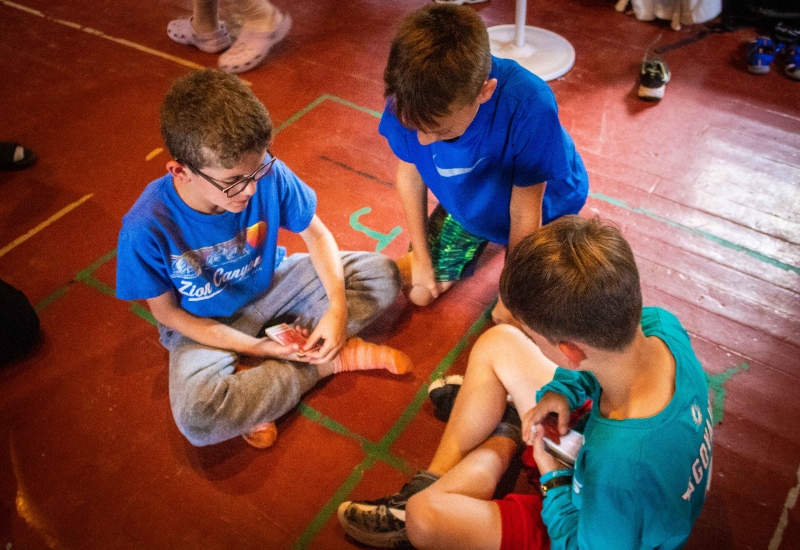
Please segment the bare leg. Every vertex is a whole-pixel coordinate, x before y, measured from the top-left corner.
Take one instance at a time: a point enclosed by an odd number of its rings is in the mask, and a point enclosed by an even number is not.
[[[450,471],[427,489],[415,495],[408,501],[406,527],[410,542],[418,549],[460,549],[464,548],[495,549],[501,546],[501,518],[498,506],[490,500],[501,477],[508,467],[517,449],[516,443],[507,437],[491,437],[468,455]]]
[[[267,0],[240,0],[239,3],[241,12],[243,28],[261,32],[270,32],[274,27],[275,7]]]
[[[520,416],[535,405],[535,392],[552,379],[556,366],[542,355],[540,350],[518,329],[506,324],[491,328],[479,338],[472,350],[463,383],[456,400],[442,438],[428,470],[441,476],[449,471],[471,451],[485,441],[494,430],[502,417],[510,393]]]
[[[204,34],[213,32],[217,30],[219,25],[218,14],[218,0],[194,0],[194,11],[192,19],[192,26],[195,32],[199,34]]]
[[[410,536],[415,546],[422,548],[496,548],[500,542],[500,524],[499,507],[489,501],[499,480],[517,449],[518,442],[507,437],[493,434],[507,406],[507,395],[511,395],[520,414],[524,414],[535,405],[536,392],[553,378],[556,367],[522,331],[508,324],[491,327],[476,342],[470,355],[465,377],[454,404],[442,438],[427,472],[421,471],[395,495],[372,501],[344,501],[338,511],[339,521],[350,536],[365,544],[390,547],[403,542]]]
[[[522,414],[534,406],[536,391],[552,379],[556,366],[544,357],[539,349],[517,328],[504,324],[492,328],[478,339],[470,356],[466,374],[441,441],[428,470],[443,477],[411,498],[407,504],[406,527],[410,542],[417,548],[456,549],[464,548],[497,549],[501,542],[501,519],[498,506],[491,500],[497,485],[517,450],[517,443],[506,437],[490,436],[503,414],[507,401],[507,394],[511,394],[518,411]]]

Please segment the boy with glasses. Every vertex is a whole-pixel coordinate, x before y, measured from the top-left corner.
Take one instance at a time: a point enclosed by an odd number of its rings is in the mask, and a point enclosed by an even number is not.
[[[288,412],[319,379],[343,371],[382,368],[399,375],[411,368],[408,357],[393,349],[368,343],[353,336],[377,318],[394,300],[399,288],[399,276],[393,261],[379,254],[360,252],[340,253],[331,233],[316,215],[316,194],[270,152],[274,128],[265,107],[238,78],[219,70],[200,70],[178,80],[168,93],[161,110],[162,135],[173,159],[167,163],[167,175],[149,184],[123,220],[118,246],[117,297],[128,300],[145,299],[158,324],[162,344],[170,351],[169,388],[172,411],[179,429],[194,446],[210,445],[241,435],[249,444],[262,448],[271,445],[277,436],[274,420]],[[306,345],[282,345],[264,336],[264,328],[283,321],[293,323],[307,339]],[[286,256],[285,248],[277,246],[279,227],[300,234],[309,253]],[[240,366],[240,355],[257,359],[255,367]]]

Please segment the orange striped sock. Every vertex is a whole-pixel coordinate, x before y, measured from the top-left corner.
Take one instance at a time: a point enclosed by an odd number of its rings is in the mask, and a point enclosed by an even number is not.
[[[278,435],[276,424],[274,422],[270,422],[255,427],[254,429],[249,432],[242,435],[243,439],[252,446],[260,449],[267,448],[273,445],[277,439]]]
[[[334,373],[374,369],[384,369],[395,374],[404,374],[412,369],[411,359],[404,353],[390,347],[367,342],[357,337],[353,337],[348,340],[339,354],[334,360]]]

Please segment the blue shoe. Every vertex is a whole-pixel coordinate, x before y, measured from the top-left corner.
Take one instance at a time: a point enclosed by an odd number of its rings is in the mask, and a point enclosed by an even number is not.
[[[785,67],[786,74],[791,78],[796,80],[800,80],[800,47],[793,45],[787,49],[787,57]]]
[[[783,44],[776,45],[769,37],[762,36],[750,42],[747,47],[747,63],[748,71],[753,74],[765,74],[769,71],[769,67],[775,57],[783,48]]]

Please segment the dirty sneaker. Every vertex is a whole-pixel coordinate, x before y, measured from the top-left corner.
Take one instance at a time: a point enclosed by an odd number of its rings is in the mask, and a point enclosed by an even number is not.
[[[432,485],[440,477],[427,471],[419,471],[397,494],[373,501],[345,501],[338,507],[338,519],[347,534],[360,543],[379,548],[410,548],[407,536],[405,521],[405,509],[407,501],[410,497]]]
[[[672,76],[666,63],[661,59],[655,56],[654,58],[643,61],[640,74],[640,84],[638,90],[638,96],[642,99],[648,101],[657,101],[663,98],[666,85]]]
[[[443,378],[439,378],[431,383],[428,389],[428,396],[434,406],[435,416],[439,419],[446,422],[449,418],[451,412],[457,395],[463,382],[463,376],[459,375],[450,375]]]

